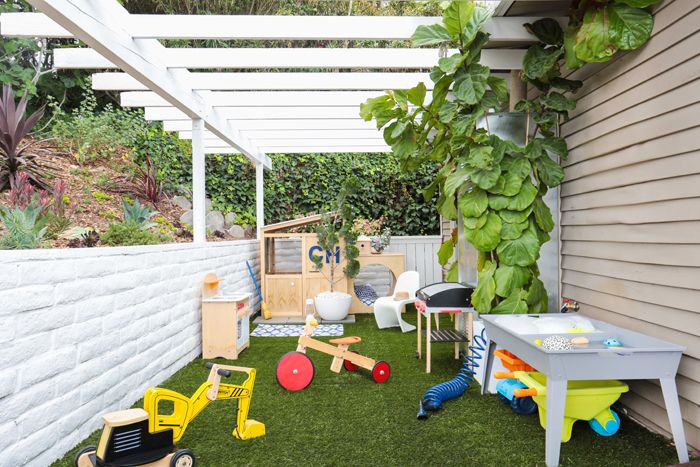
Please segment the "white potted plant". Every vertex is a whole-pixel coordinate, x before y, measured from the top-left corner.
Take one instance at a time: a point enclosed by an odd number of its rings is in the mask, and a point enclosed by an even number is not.
[[[328,281],[330,290],[317,294],[314,300],[317,312],[323,320],[340,321],[347,317],[352,299],[351,295],[335,290],[335,285],[342,280],[353,278],[359,273],[359,263],[356,259],[359,254],[356,244],[357,234],[353,228],[353,208],[348,202],[348,197],[357,190],[358,181],[352,177],[343,186],[337,200],[337,209],[334,214],[325,215],[316,230],[319,245],[325,252],[335,252],[326,256],[330,258],[327,275],[324,270],[324,257],[315,254],[311,258],[317,268]],[[341,266],[344,275],[338,273]]]

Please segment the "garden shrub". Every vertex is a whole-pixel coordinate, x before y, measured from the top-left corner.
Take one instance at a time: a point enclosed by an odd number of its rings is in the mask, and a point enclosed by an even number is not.
[[[166,243],[172,241],[172,238],[159,232],[148,230],[144,230],[139,223],[132,221],[123,221],[109,224],[105,233],[101,235],[101,240],[105,245],[114,246],[123,246],[146,245]]]

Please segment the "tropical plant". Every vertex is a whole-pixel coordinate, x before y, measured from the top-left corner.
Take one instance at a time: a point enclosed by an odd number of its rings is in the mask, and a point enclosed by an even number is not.
[[[40,212],[44,212],[52,202],[47,192],[41,189],[37,190],[30,183],[29,175],[25,172],[18,172],[15,176],[9,192],[8,200],[11,207],[23,209],[33,203],[40,208]]]
[[[10,208],[4,206],[0,206],[0,220],[5,228],[5,233],[0,239],[0,249],[25,249],[36,248],[40,246],[47,231],[46,223],[47,219],[41,215],[42,208],[38,205],[38,195],[35,195],[35,201],[23,208],[18,207]]]
[[[122,205],[124,216],[124,222],[132,222],[140,226],[141,229],[146,230],[157,225],[156,221],[151,223],[150,219],[160,212],[152,210],[147,206],[142,206],[137,198],[132,204],[122,200]]]
[[[356,245],[357,235],[353,228],[354,210],[348,199],[353,194],[358,191],[359,181],[352,176],[345,183],[339,193],[335,203],[335,212],[324,214],[320,223],[315,230],[318,237],[318,243],[325,255],[311,255],[311,259],[318,270],[323,273],[324,259],[329,263],[329,275],[324,275],[329,282],[331,292],[333,292],[335,284],[345,278],[355,278],[359,272],[359,263],[356,259],[360,253]],[[343,271],[345,276],[338,277],[337,270],[344,263]]]
[[[145,245],[165,243],[171,240],[171,238],[159,232],[144,229],[142,225],[132,220],[124,220],[126,221],[112,223],[108,225],[106,232],[101,237],[102,243],[112,246],[122,246]]]
[[[28,117],[25,115],[27,104],[26,94],[20,98],[19,103],[15,102],[14,94],[10,86],[4,85],[0,98],[0,191],[13,184],[16,174],[21,171],[25,172],[34,184],[46,188],[47,184],[45,178],[48,168],[38,156],[27,151],[36,141],[19,146],[37,122],[43,115],[43,109],[38,110]]]
[[[467,240],[479,251],[477,266],[478,284],[472,299],[477,310],[483,313],[517,313],[546,311],[547,295],[536,264],[542,244],[547,241],[554,224],[552,215],[542,198],[550,187],[558,186],[563,177],[563,169],[549,157],[548,151],[565,158],[567,149],[564,140],[551,135],[529,140],[522,147],[490,133],[482,118],[492,109],[499,110],[508,100],[506,80],[492,75],[489,69],[479,63],[481,50],[490,37],[479,29],[489,16],[486,10],[470,1],[457,0],[449,3],[443,11],[442,24],[418,27],[412,38],[413,44],[458,48],[458,53],[441,58],[430,74],[433,85],[432,100],[426,102],[426,87],[422,82],[412,89],[388,91],[384,96],[370,99],[361,106],[361,116],[366,120],[374,119],[405,170],[415,170],[423,164],[432,162],[440,165],[436,178],[424,191],[425,199],[431,199],[438,190],[437,209],[443,216],[453,220],[462,217]],[[456,246],[456,239],[452,238],[443,243],[439,253],[439,263],[447,266]],[[457,280],[457,265],[455,261],[448,267],[448,280]]]
[[[141,176],[140,185],[138,185],[138,194],[141,195],[153,203],[157,203],[161,198],[163,194],[163,183],[158,181],[158,176],[157,171],[147,151],[145,154],[145,169],[140,166],[138,166]]]

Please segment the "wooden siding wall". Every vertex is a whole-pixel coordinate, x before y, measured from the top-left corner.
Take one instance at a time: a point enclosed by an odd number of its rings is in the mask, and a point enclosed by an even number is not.
[[[435,236],[399,236],[391,238],[391,242],[386,251],[405,253],[405,269],[408,271],[415,271],[419,272],[420,284],[422,286],[442,281],[442,269],[437,261],[437,253],[443,240],[437,235]]]
[[[584,86],[576,95],[579,105],[562,129],[572,151],[566,165],[566,178],[561,187],[562,295],[580,301],[582,313],[686,346],[677,380],[688,443],[700,450],[700,30],[700,2],[686,0],[664,1],[655,11],[655,25],[652,39],[644,48],[620,57],[611,63],[590,65],[570,76],[584,80]],[[630,414],[653,429],[668,434],[669,426],[658,382],[640,381],[631,383],[632,392],[622,398]]]

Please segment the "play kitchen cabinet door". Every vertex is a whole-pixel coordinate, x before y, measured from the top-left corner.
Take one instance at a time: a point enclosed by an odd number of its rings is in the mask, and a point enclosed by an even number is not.
[[[303,308],[303,296],[302,276],[298,274],[290,275],[267,275],[265,289],[266,302],[269,308],[274,311],[274,316],[301,316]]]

